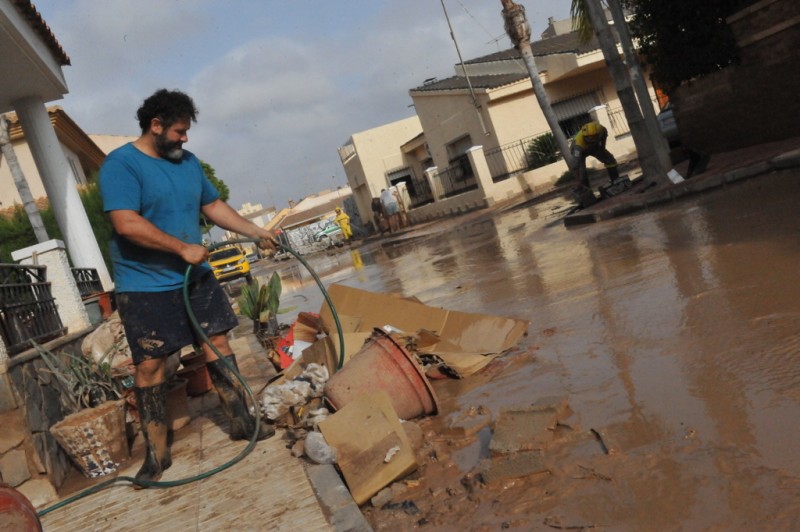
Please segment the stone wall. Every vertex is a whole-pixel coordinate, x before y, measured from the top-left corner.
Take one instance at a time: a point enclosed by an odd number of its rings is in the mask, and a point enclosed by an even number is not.
[[[3,408],[0,414],[0,476],[3,481],[19,490],[37,507],[56,499],[56,492],[71,469],[76,467],[49,432],[51,426],[65,417],[67,413],[61,401],[61,390],[40,357],[33,351],[26,351],[9,359],[7,372],[0,383],[0,395],[14,397],[15,401],[3,401]],[[78,354],[85,334],[64,337],[46,344],[49,350],[59,353],[66,351]]]
[[[800,115],[800,70],[796,63],[797,51],[800,47],[800,4],[795,0],[763,0],[729,17],[728,22],[736,37],[742,62],[695,81],[686,83],[670,94],[679,130],[685,144],[711,153],[728,151],[762,143],[800,136],[797,119]]]

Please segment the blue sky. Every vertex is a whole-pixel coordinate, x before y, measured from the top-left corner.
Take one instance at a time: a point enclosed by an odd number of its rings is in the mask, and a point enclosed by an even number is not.
[[[320,190],[347,184],[336,149],[355,133],[413,115],[408,91],[430,77],[451,77],[458,59],[439,0],[34,0],[36,6],[69,56],[73,65],[64,68],[70,93],[58,103],[88,133],[139,135],[134,113],[143,99],[161,86],[188,91],[201,111],[186,147],[212,166],[231,189],[230,204],[238,209],[244,201],[279,207]],[[500,0],[444,0],[464,60],[511,47],[504,31]],[[523,1],[536,39],[547,26],[547,17],[568,18],[569,0]]]

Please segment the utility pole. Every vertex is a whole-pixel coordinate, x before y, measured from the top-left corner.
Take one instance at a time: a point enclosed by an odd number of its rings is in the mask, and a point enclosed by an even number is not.
[[[671,183],[660,163],[656,151],[653,140],[647,128],[625,67],[620,57],[602,6],[600,0],[585,0],[585,6],[613,80],[634,141],[643,175],[648,179],[653,179],[657,184],[666,185]]]
[[[484,135],[488,136],[490,133],[487,129],[482,115],[480,103],[479,104],[468,73],[465,66],[448,14],[444,1],[445,0],[440,0],[444,14],[448,24],[450,35],[456,49],[462,71],[466,79],[472,102],[472,104],[476,111],[480,126]]]
[[[628,67],[632,84],[636,95],[651,139],[652,139],[658,160],[665,171],[670,169],[672,165],[669,155],[669,146],[660,129],[650,96],[631,37],[622,7],[619,0],[606,0],[623,49],[626,63]]]
[[[575,170],[576,162],[571,153],[568,142],[558,122],[540,78],[530,44],[531,30],[526,18],[524,6],[517,4],[512,0],[501,0],[503,7],[502,13],[505,21],[505,29],[513,44],[521,53],[529,73],[535,95],[549,127],[553,134],[562,156],[570,170]]]
[[[38,209],[13,148],[10,137],[9,125],[4,115],[0,115],[0,147],[3,155],[7,160],[12,177],[18,192],[20,194],[27,217],[33,228],[38,243],[49,241],[49,237]]]

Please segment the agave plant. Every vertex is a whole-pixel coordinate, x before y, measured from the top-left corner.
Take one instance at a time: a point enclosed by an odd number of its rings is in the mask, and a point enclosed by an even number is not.
[[[261,323],[266,323],[273,336],[277,334],[278,326],[277,315],[280,311],[279,307],[282,290],[281,280],[277,272],[273,272],[267,285],[260,285],[259,279],[255,278],[249,284],[242,287],[241,294],[238,300],[239,310],[242,315],[253,321],[253,331],[256,335],[262,327]]]
[[[47,367],[47,371],[53,375],[66,393],[62,394],[62,399],[73,412],[97,406],[105,401],[120,398],[122,394],[122,384],[111,377],[111,366],[107,359],[113,348],[96,364],[89,358],[65,352],[60,356],[34,342],[35,347]]]

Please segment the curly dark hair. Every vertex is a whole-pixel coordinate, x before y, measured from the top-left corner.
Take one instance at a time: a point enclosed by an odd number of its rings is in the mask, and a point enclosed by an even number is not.
[[[137,111],[137,118],[143,134],[149,130],[152,119],[157,117],[165,128],[169,128],[179,120],[188,119],[195,123],[198,111],[191,97],[181,91],[175,90],[160,89],[143,101],[142,105]]]

